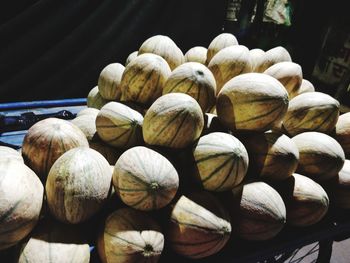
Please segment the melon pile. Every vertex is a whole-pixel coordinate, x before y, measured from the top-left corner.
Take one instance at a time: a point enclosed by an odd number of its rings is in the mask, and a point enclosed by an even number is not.
[[[240,46],[235,36],[224,33],[217,36],[208,47],[192,47],[186,54],[167,36],[157,35],[146,40],[137,51],[130,54],[125,64],[113,63],[102,69],[95,87],[88,93],[87,106],[70,122],[52,118],[38,122],[29,129],[23,142],[22,155],[10,149],[0,148],[0,250],[20,244],[20,261],[24,263],[31,252],[46,247],[55,247],[55,257],[49,262],[64,262],[72,260],[71,248],[79,249],[81,262],[89,262],[83,242],[78,244],[72,239],[63,239],[61,247],[50,237],[60,226],[34,228],[40,216],[45,219],[77,226],[94,221],[99,225],[89,229],[95,239],[89,243],[96,246],[101,262],[163,262],[167,250],[187,258],[198,259],[213,255],[230,245],[231,238],[259,241],[267,240],[283,234],[284,227],[305,227],[319,223],[327,213],[330,205],[343,209],[350,209],[350,161],[344,159],[350,154],[350,114],[339,115],[339,102],[327,94],[316,92],[311,82],[304,79],[301,66],[294,62],[285,47],[276,47],[266,51]],[[40,261],[31,253],[31,261]],[[48,236],[38,243],[38,236]]]

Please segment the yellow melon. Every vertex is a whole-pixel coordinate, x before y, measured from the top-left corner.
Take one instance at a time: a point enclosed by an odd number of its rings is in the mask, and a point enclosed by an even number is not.
[[[94,88],[89,91],[87,98],[87,106],[91,108],[94,108],[99,109],[104,105],[110,101],[105,99],[104,99],[101,95],[99,91],[98,86],[95,86]]]
[[[125,66],[127,66],[132,60],[138,56],[138,51],[133,51],[135,52],[130,53],[127,58],[125,62]]]
[[[122,64],[118,63],[112,63],[103,68],[103,69],[100,74],[98,80],[98,86],[99,92],[102,97],[103,98],[107,100],[119,100],[121,96],[121,92],[120,87],[121,78],[125,68]]]

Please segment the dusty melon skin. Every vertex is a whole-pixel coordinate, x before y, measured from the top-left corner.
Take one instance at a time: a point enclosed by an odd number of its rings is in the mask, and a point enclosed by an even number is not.
[[[163,146],[176,149],[187,147],[197,139],[198,139],[202,132],[204,125],[204,120],[203,113],[197,101],[187,94],[179,93],[171,93],[164,95],[155,101],[147,111],[144,117],[143,128],[143,137],[145,142],[150,145],[154,145]]]
[[[159,226],[148,214],[129,208],[123,208],[117,210],[108,216],[104,223],[103,229],[98,236],[97,245],[99,256],[103,263],[111,262],[126,263],[131,263],[146,262],[154,263],[158,262],[164,247],[164,237]]]
[[[207,51],[207,57],[206,64],[208,65],[213,57],[221,50],[229,46],[233,46],[238,45],[238,43],[237,39],[233,34],[229,33],[223,33],[221,34],[220,34],[213,39],[209,45]]]
[[[98,87],[100,94],[104,99],[109,100],[119,100],[121,96],[120,84],[122,75],[125,69],[125,68],[122,64],[118,63],[111,63],[113,64],[109,64],[105,67],[104,67],[99,76],[98,81]]]
[[[20,162],[24,163],[24,161],[20,153],[12,148],[5,146],[0,146],[0,160],[3,161],[6,159],[12,160],[16,160]]]

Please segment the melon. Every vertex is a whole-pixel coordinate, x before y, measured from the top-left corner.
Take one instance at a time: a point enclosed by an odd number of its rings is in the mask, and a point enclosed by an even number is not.
[[[82,230],[74,226],[63,224],[53,221],[43,220],[32,233],[29,239],[21,245],[20,253],[18,263],[29,263],[27,262],[36,263],[68,263],[72,262],[77,263],[90,263],[90,251],[89,244],[82,237]]]
[[[171,71],[166,61],[160,56],[153,54],[143,54],[138,56],[127,65],[125,69],[121,80],[120,87],[122,93],[121,97],[121,101],[134,102],[147,106],[148,106],[156,99],[161,96],[164,85],[171,73]]]
[[[330,133],[334,128],[337,122],[339,115],[339,107],[340,105],[338,101],[327,94],[319,92],[313,92],[311,93],[307,93],[301,94],[290,100],[288,110],[283,119],[283,128],[287,131],[289,135],[294,136],[298,134],[303,132],[312,131],[326,133]]]
[[[288,105],[288,93],[280,82],[272,77],[262,73],[247,73],[236,77],[227,82],[218,95],[217,100],[216,108],[220,121],[227,127],[232,130],[255,131],[265,131],[270,129],[281,121],[287,111]]]
[[[79,117],[85,115],[92,115],[97,116],[97,115],[99,112],[99,110],[95,108],[85,107],[87,108],[84,108],[77,113],[76,117]]]
[[[315,92],[315,90],[314,86],[309,80],[303,79],[301,83],[300,87],[296,94],[297,95],[298,95],[309,92]]]
[[[346,155],[350,155],[350,113],[345,113],[340,115],[336,124],[335,129],[334,137],[339,143],[342,147]]]
[[[298,174],[293,174],[291,179],[291,189],[287,191],[292,193],[291,195],[287,195],[284,200],[286,205],[287,217],[287,224],[300,227],[304,227],[313,225],[320,221],[327,213],[329,204],[329,200],[327,194],[323,188],[317,183],[311,179],[305,176]]]
[[[125,151],[116,162],[113,174],[113,184],[116,192],[123,202],[129,206],[136,209],[145,211],[154,210],[164,207],[173,199],[177,191],[179,184],[179,179],[177,171],[171,163],[165,157],[153,150],[142,146],[138,146]]]
[[[251,61],[252,68],[252,72],[263,73],[266,67],[265,65],[267,62],[267,58],[265,53],[266,52],[261,49],[257,48],[249,50],[249,54]]]
[[[204,258],[217,253],[226,245],[230,237],[231,229],[229,214],[217,199],[212,195],[206,192],[200,192],[185,196],[181,196],[172,209],[169,224],[167,228],[167,240],[172,249],[178,254],[190,258],[197,259]]]
[[[87,220],[101,210],[107,200],[110,188],[112,176],[110,166],[104,157],[96,151],[87,147],[77,147],[66,152],[55,162],[50,170],[46,183],[46,193],[48,206],[51,213],[57,220],[67,223],[76,224]]]
[[[96,129],[99,136],[103,141],[112,146],[122,148],[129,148],[142,143],[142,130],[143,116],[138,112],[134,110],[127,106],[117,102],[111,102],[102,107],[96,119]]]
[[[0,251],[15,245],[29,234],[38,222],[42,206],[44,190],[43,186],[36,174],[22,162],[14,159],[1,159],[0,164]]]
[[[193,148],[193,154],[195,163],[196,173],[204,189],[211,191],[224,191],[231,190],[236,186],[241,183],[245,176],[248,168],[248,154],[243,144],[235,137],[229,134],[218,132],[214,132],[200,138],[196,145]]]
[[[197,62],[205,65],[207,57],[207,48],[200,46],[196,46],[191,48],[185,53],[185,62]]]
[[[248,48],[244,46],[240,45],[233,45],[235,46],[230,46],[219,51],[210,61],[208,67],[212,72],[216,80],[217,86],[217,92],[219,92],[222,88],[228,81],[234,77],[244,73],[252,72],[252,66]]]
[[[208,47],[207,52],[207,57],[206,64],[210,64],[209,63],[214,56],[221,50],[227,47],[232,46],[238,45],[238,42],[236,38],[233,34],[229,33],[221,33],[212,40]]]
[[[303,175],[307,176],[316,181],[323,181],[335,177],[342,168],[344,164],[345,158],[344,152],[339,144],[336,140],[329,136],[325,134],[317,132],[304,132],[292,138],[297,147],[299,151],[299,163],[296,172]]]
[[[204,119],[202,111],[197,101],[187,94],[179,93],[170,93],[163,96],[156,100],[147,111],[144,118],[143,127],[143,138],[146,143],[152,145],[164,146],[172,148],[184,148],[188,146],[198,139],[204,127]]]
[[[127,58],[125,62],[125,66],[126,66],[134,59],[138,56],[138,51],[133,51],[135,52],[130,53]]]
[[[280,81],[286,89],[288,93],[290,98],[292,98],[296,96],[301,85],[303,77],[302,69],[300,65],[293,62],[288,61],[286,62],[280,62],[273,65],[264,71],[264,73],[273,77]]]
[[[97,246],[100,257],[103,263],[112,262],[124,263],[137,262],[147,262],[154,263],[158,262],[164,247],[164,237],[157,223],[147,214],[143,212],[134,210],[130,208],[121,208],[110,214],[104,222],[103,230],[101,232],[98,237]]]
[[[118,63],[112,63],[104,67],[99,76],[98,81],[98,86],[99,92],[102,97],[103,98],[107,100],[111,100],[115,101],[120,99],[121,95],[120,85],[123,72],[124,72],[125,68],[122,64]]]
[[[172,70],[173,70],[178,66],[185,62],[184,56],[181,50],[175,43],[172,39],[167,36],[161,35],[156,35],[149,38],[143,42],[138,51],[138,55],[146,53],[150,53],[155,54],[160,56],[165,60]]]
[[[84,114],[82,115],[77,117],[72,120],[71,119],[71,123],[78,127],[84,134],[87,139],[90,142],[92,140],[96,133],[96,123],[95,125],[97,115],[93,114]]]
[[[24,138],[22,146],[22,155],[27,165],[43,180],[44,182],[50,169],[54,162],[64,153],[70,149],[81,146],[85,146],[88,147],[88,142],[83,132],[76,126],[68,121],[56,118],[47,118],[36,123],[29,129]]]
[[[114,166],[116,162],[120,156],[123,152],[123,150],[117,149],[116,148],[105,143],[100,139],[98,138],[94,138],[93,140],[89,142],[89,144],[90,148],[95,150],[101,154],[108,162],[109,164]]]
[[[91,108],[94,108],[99,109],[104,105],[110,101],[105,99],[104,99],[101,95],[99,91],[98,86],[95,86],[94,88],[89,91],[87,98],[87,106]]]
[[[292,60],[290,55],[287,49],[281,46],[277,46],[266,51],[266,57],[265,70],[271,66],[280,62],[291,62]]]
[[[331,203],[335,205],[335,207],[337,207],[343,209],[350,209],[350,160],[345,160],[343,168],[339,171],[338,175],[335,177],[335,181],[332,186],[331,191]]]
[[[24,161],[20,153],[14,149],[6,146],[0,146],[0,161],[11,160],[16,160],[23,163]]]
[[[297,169],[299,157],[299,152],[297,147],[293,141],[287,136],[279,132],[268,131],[264,133],[255,133],[245,137],[242,141],[246,148],[249,154],[252,171],[258,176],[264,179],[273,180],[283,180],[291,176]]]
[[[163,88],[163,94],[174,93],[184,93],[189,95],[195,99],[199,104],[203,112],[207,112],[215,105],[216,99],[216,82],[214,77],[210,70],[205,66],[199,63],[195,62],[189,62],[183,64],[179,66],[174,70],[172,72],[165,84]]]
[[[274,237],[283,229],[286,221],[286,208],[282,198],[277,191],[267,184],[263,182],[251,182],[243,185],[243,189],[239,186],[233,190],[235,201],[239,204],[236,206],[232,205],[231,210],[234,226],[235,224],[234,232],[243,239],[248,240],[254,240],[259,241],[272,239]]]

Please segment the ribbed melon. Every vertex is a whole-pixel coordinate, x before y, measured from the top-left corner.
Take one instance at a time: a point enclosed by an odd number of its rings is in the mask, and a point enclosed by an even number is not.
[[[149,38],[143,42],[138,51],[138,55],[146,53],[150,53],[158,55],[165,59],[165,60],[169,65],[172,71],[178,66],[185,62],[184,56],[181,50],[175,43],[172,39],[167,36],[161,35],[157,35]]]
[[[138,51],[133,51],[135,52],[130,53],[127,58],[125,62],[125,66],[127,66],[132,60],[138,56]]]
[[[142,130],[143,116],[138,112],[132,109],[127,106],[117,102],[111,102],[102,107],[96,119],[96,126],[97,132],[99,136],[103,141],[112,146],[116,147],[125,148],[129,148],[142,143]]]
[[[216,107],[219,119],[224,125],[232,130],[259,131],[265,131],[270,129],[281,121],[288,108],[288,94],[287,92],[281,83],[272,77],[261,73],[245,73],[232,79],[224,85],[223,89],[218,94]]]
[[[124,263],[139,262],[145,262],[154,263],[158,262],[164,247],[164,237],[160,230],[160,228],[157,224],[148,214],[128,208],[123,208],[117,210],[108,216],[104,223],[103,229],[98,238],[97,244],[99,255],[103,263],[112,262]]]
[[[248,48],[244,46],[240,45],[233,45],[235,46],[230,46],[223,49],[218,52],[210,61],[208,67],[212,72],[216,80],[217,84],[217,92],[219,92],[222,88],[228,81],[234,77],[244,73],[251,72],[252,70],[252,66],[251,62]]]
[[[235,201],[238,201],[239,205],[231,209],[233,223],[235,227],[233,229],[239,237],[248,240],[267,240],[273,238],[281,231],[285,224],[286,220],[286,210],[285,205],[281,197],[277,191],[267,184],[263,182],[252,182],[254,183],[243,184],[243,190],[240,186],[233,190]]]
[[[12,148],[5,146],[0,146],[0,159],[1,161],[10,160],[16,160],[23,163],[24,161],[20,153]]]
[[[203,113],[197,101],[187,94],[179,93],[170,93],[163,96],[156,100],[147,111],[144,118],[143,127],[143,137],[145,142],[151,145],[155,145],[164,146],[172,148],[185,148],[198,139],[203,129],[204,123]]]
[[[37,223],[39,219],[40,212],[42,207],[44,190],[41,182],[35,173],[25,165],[17,160],[5,159],[1,159],[0,164],[0,251],[15,245],[21,240],[29,234]]]
[[[191,48],[185,53],[185,62],[197,62],[205,65],[207,57],[207,48],[200,46],[196,46]]]
[[[274,180],[283,180],[291,176],[295,171],[297,169],[299,157],[299,152],[297,147],[293,141],[287,136],[279,132],[268,131],[264,133],[255,133],[245,137],[242,141],[248,152],[250,159],[251,169],[256,175],[265,179]]]
[[[340,115],[336,124],[334,137],[339,143],[347,156],[350,154],[350,111],[349,113],[345,113]]]
[[[64,224],[59,224],[58,222],[45,220],[47,221],[41,221],[37,228],[32,232],[29,239],[21,245],[21,248],[18,263],[68,263],[72,262],[77,263],[90,263],[90,251],[89,244],[82,237],[82,230],[72,226]]]
[[[254,48],[256,49],[252,49],[249,51],[249,55],[251,60],[252,68],[252,72],[263,73],[266,67],[267,59],[265,51],[262,50],[258,48]]]
[[[24,138],[22,146],[22,155],[27,165],[43,180],[44,182],[50,169],[54,162],[64,153],[70,149],[81,146],[85,146],[88,147],[88,142],[83,132],[77,127],[69,122],[68,121],[56,118],[47,118],[36,123],[30,128]]]
[[[286,205],[287,215],[287,224],[295,226],[304,227],[309,226],[315,224],[321,220],[325,215],[328,211],[329,201],[327,194],[323,188],[317,183],[309,178],[299,174],[293,174],[290,185],[290,189],[288,189],[287,193],[293,193],[287,195],[284,199]]]
[[[84,134],[89,142],[92,140],[96,133],[96,123],[95,125],[97,115],[93,114],[84,114],[82,115],[77,117],[72,120],[71,123],[73,124],[81,130]]]
[[[304,132],[292,138],[297,147],[299,151],[299,163],[296,172],[303,175],[307,176],[316,181],[323,181],[331,178],[337,175],[342,168],[345,160],[344,152],[338,142],[331,137],[325,134],[317,132]]]
[[[286,114],[283,119],[283,128],[287,131],[289,135],[294,136],[300,133],[310,131],[314,131],[326,133],[330,133],[334,128],[337,122],[339,115],[339,107],[340,105],[338,101],[327,94],[319,92],[313,92],[301,94],[292,99],[289,104],[288,110]]]
[[[237,185],[241,183],[245,176],[248,168],[248,154],[243,144],[236,138],[232,135],[220,132],[215,132],[201,137],[193,149],[193,153],[197,175],[204,189],[211,191],[221,191],[232,190]]]
[[[291,62],[292,60],[290,55],[287,49],[281,46],[277,46],[266,51],[266,57],[265,70],[271,66],[280,62]]]
[[[168,227],[167,239],[172,249],[177,253],[185,257],[197,259],[204,258],[219,252],[226,244],[230,238],[231,230],[229,215],[219,201],[212,195],[206,192],[201,192],[185,196],[181,196],[172,209],[170,220]]]
[[[343,168],[339,171],[338,175],[335,177],[335,181],[332,186],[331,191],[331,203],[336,207],[344,209],[350,209],[350,160],[345,160]]]
[[[203,112],[207,112],[215,105],[216,99],[216,82],[214,77],[210,70],[205,66],[197,62],[189,62],[183,64],[179,66],[174,70],[172,72],[165,84],[163,88],[163,94],[174,93],[184,93],[189,95],[195,99],[199,104]]]
[[[147,211],[161,208],[167,205],[174,197],[177,191],[179,184],[179,178],[176,170],[172,164],[162,155],[148,148],[142,146],[138,146],[125,151],[119,158],[116,163],[113,175],[113,182],[116,192],[124,203],[133,208]]]
[[[120,88],[122,93],[121,97],[121,101],[134,102],[142,104],[148,106],[156,99],[161,96],[163,87],[171,72],[170,68],[165,60],[161,57],[157,55],[153,54],[143,54],[138,56],[127,65],[123,74],[121,81]]]
[[[299,90],[297,91],[296,95],[298,95],[309,92],[315,92],[315,88],[314,86],[309,80],[303,79],[300,86]]]
[[[91,108],[94,108],[99,109],[104,105],[110,101],[105,99],[101,96],[101,95],[99,91],[98,86],[94,86],[96,87],[92,88],[88,94],[87,99],[87,106]]]
[[[292,98],[296,96],[299,89],[301,85],[303,77],[302,69],[301,66],[293,62],[288,61],[286,62],[280,62],[273,65],[264,71],[264,73],[273,77],[280,81],[286,89],[289,95],[289,98]]]
[[[238,42],[236,38],[233,34],[229,33],[221,33],[212,40],[208,47],[207,52],[207,57],[206,64],[208,65],[212,58],[221,50],[227,47],[232,46],[238,45]]]
[[[79,117],[85,115],[92,115],[97,116],[97,115],[99,112],[99,110],[95,108],[86,107],[88,108],[84,108],[77,113],[76,117]]]
[[[99,92],[102,97],[107,100],[119,100],[121,96],[120,84],[121,82],[122,75],[125,69],[125,68],[122,64],[118,63],[112,63],[104,67],[99,76],[98,81],[98,86]]]
[[[82,222],[90,218],[98,212],[104,205],[108,197],[112,176],[110,165],[102,155],[96,151],[87,147],[77,147],[66,152],[56,161],[50,170],[46,183],[46,193],[48,206],[52,215],[57,219],[63,222],[75,224]]]

